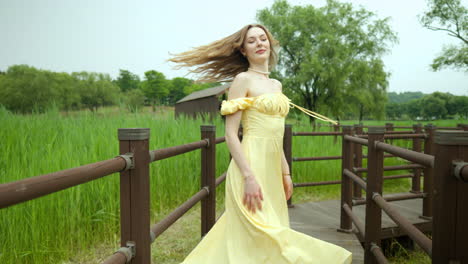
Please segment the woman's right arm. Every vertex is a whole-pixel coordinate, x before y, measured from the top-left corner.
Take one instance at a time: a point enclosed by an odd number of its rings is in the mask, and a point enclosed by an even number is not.
[[[263,195],[260,187],[243,152],[240,141],[238,137],[238,131],[242,115],[242,111],[238,111],[226,116],[225,137],[226,143],[233,159],[239,168],[244,178],[244,195],[243,202],[250,211],[255,212],[257,206],[260,211],[262,206],[260,200],[263,200]],[[248,81],[242,73],[235,77],[229,89],[228,100],[230,100],[242,97],[246,97],[247,93]]]
[[[238,132],[242,115],[242,111],[238,111],[232,114],[226,115],[225,135],[226,143],[228,147],[232,157],[236,163],[245,179],[246,178],[254,175],[251,169],[241,148],[241,144],[238,136]],[[247,82],[248,82],[243,74],[238,74],[234,79],[229,90],[228,96],[228,100],[230,100],[242,97],[246,97],[247,93]]]

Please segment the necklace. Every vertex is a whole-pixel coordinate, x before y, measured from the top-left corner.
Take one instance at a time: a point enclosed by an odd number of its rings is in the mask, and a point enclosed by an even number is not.
[[[269,75],[270,73],[271,72],[267,72],[256,70],[252,68],[248,68],[248,70],[253,70],[251,71],[257,72],[263,74]]]

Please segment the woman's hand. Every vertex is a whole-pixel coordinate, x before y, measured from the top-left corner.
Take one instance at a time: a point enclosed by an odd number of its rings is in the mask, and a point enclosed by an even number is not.
[[[261,201],[263,201],[263,195],[260,186],[257,182],[254,176],[249,176],[245,178],[244,187],[244,194],[243,203],[248,209],[254,213],[255,213],[256,209],[257,206],[260,211],[262,209],[262,205]]]
[[[285,193],[286,199],[287,200],[289,200],[292,195],[293,191],[293,186],[292,181],[290,175],[284,175],[283,178],[283,185]]]

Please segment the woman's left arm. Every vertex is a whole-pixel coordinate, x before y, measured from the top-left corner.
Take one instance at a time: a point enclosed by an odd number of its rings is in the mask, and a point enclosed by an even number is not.
[[[282,173],[283,175],[288,174],[290,174],[289,166],[286,159],[285,154],[283,149],[282,154]]]
[[[289,200],[293,192],[293,187],[292,180],[290,176],[290,175],[289,165],[288,165],[283,149],[282,154],[282,174],[284,191],[285,191],[286,200]]]

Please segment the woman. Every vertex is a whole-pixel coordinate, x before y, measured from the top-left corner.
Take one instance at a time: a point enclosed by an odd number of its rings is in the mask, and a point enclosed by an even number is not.
[[[323,120],[332,121],[326,118],[294,104],[282,93],[282,86],[280,82],[268,77],[270,69],[276,65],[278,43],[264,26],[257,24],[252,24],[244,27],[239,31],[225,38],[174,56],[170,61],[189,67],[196,66],[192,72],[203,74],[202,81],[224,81],[233,79],[228,94],[228,100],[224,100],[221,105],[221,114],[226,116],[225,137],[232,159],[227,170],[226,187],[225,212],[192,252],[186,258],[183,263],[243,264],[278,263],[351,263],[351,253],[342,248],[295,231],[289,228],[289,220],[286,200],[292,196],[292,183],[282,144],[283,140],[285,118],[291,106],[295,106],[306,113]],[[243,125],[243,139],[242,144],[236,135],[241,121]]]

